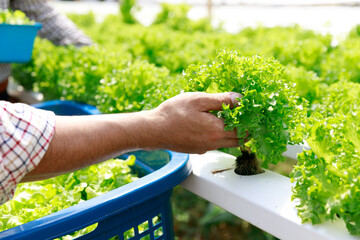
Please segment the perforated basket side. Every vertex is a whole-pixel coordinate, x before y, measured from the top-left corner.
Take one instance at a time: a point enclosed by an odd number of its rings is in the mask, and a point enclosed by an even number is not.
[[[102,223],[95,231],[98,236],[104,236],[100,239],[107,239],[121,235],[121,231],[126,231],[137,226],[147,219],[147,222],[160,212],[163,224],[163,231],[164,239],[171,239],[172,234],[172,216],[170,202],[170,197],[172,189],[186,178],[191,173],[191,166],[188,160],[188,154],[169,152],[171,155],[171,161],[162,168],[135,181],[97,197],[44,217],[0,233],[0,239],[5,240],[36,239],[52,239],[66,235],[82,229],[96,223]],[[115,222],[115,219],[122,219],[130,224],[133,219],[138,219],[135,223],[123,227],[119,226],[117,230],[111,230],[107,229],[107,222]],[[134,235],[134,239],[149,239],[145,235],[153,236],[149,230],[149,234],[141,235],[142,234]],[[85,236],[82,239],[95,239],[91,235]],[[154,231],[159,228],[152,226]]]
[[[170,199],[172,190],[170,190],[146,201],[139,205],[130,208],[125,211],[107,218],[100,222],[98,224],[97,228],[92,232],[77,239],[81,240],[106,240],[110,239],[129,240],[159,240],[172,239],[174,238],[173,229],[172,209]]]
[[[32,105],[33,107],[38,108],[45,110],[53,111],[56,115],[92,115],[101,114],[101,113],[95,106],[87,104],[70,101],[53,100],[51,101],[47,101]]]

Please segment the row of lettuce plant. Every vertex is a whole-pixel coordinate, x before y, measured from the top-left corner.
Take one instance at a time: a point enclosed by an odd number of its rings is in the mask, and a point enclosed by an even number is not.
[[[360,234],[360,172],[359,146],[360,138],[358,101],[360,81],[359,52],[356,47],[360,42],[357,27],[336,46],[331,45],[332,36],[320,34],[297,26],[287,27],[266,27],[246,28],[235,34],[228,33],[219,28],[212,28],[206,21],[195,22],[186,18],[186,8],[177,9],[165,4],[153,25],[146,27],[137,23],[125,24],[120,16],[110,16],[101,23],[96,23],[93,14],[72,17],[97,44],[93,46],[81,48],[69,47],[56,47],[44,40],[37,39],[32,61],[28,64],[15,66],[14,77],[23,85],[29,89],[42,92],[46,99],[67,99],[95,104],[103,112],[118,112],[137,111],[155,107],[161,102],[183,91],[204,91],[209,92],[238,91],[244,96],[236,107],[223,106],[223,111],[213,112],[225,120],[227,130],[237,129],[242,152],[246,151],[254,154],[263,167],[270,163],[277,163],[283,159],[281,155],[286,149],[286,144],[296,144],[305,139],[312,149],[301,153],[290,177],[295,183],[293,190],[293,199],[298,201],[297,209],[300,217],[315,224],[331,219],[342,219],[351,234]]]

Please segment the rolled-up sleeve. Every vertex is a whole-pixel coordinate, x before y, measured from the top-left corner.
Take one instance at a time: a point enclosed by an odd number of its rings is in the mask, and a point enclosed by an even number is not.
[[[4,101],[0,101],[0,204],[10,200],[13,196],[17,185],[25,175],[36,167],[46,152],[55,130],[55,116],[53,112],[36,109],[25,104],[18,103],[14,104]]]
[[[0,83],[7,79],[10,75],[11,71],[10,64],[2,63],[0,63]]]

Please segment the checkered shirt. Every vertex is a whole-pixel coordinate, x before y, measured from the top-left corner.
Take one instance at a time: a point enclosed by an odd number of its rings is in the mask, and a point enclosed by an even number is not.
[[[0,0],[0,9],[5,9],[20,10],[24,12],[29,18],[38,22],[42,23],[42,27],[38,34],[41,38],[46,38],[51,41],[56,45],[74,45],[78,46],[91,45],[92,43],[91,39],[85,35],[82,31],[78,29],[74,23],[64,15],[63,15],[58,12],[51,6],[47,0]],[[6,79],[11,73],[9,64],[0,64],[0,82]]]
[[[53,112],[36,109],[25,104],[18,103],[14,104],[4,101],[0,101],[0,204],[4,203],[12,198],[14,194],[16,186],[25,175],[36,167],[45,153],[53,136],[55,128],[55,116]]]

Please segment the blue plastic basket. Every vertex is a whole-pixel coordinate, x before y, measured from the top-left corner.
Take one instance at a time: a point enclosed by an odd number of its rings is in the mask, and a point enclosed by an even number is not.
[[[37,32],[41,27],[41,23],[36,23],[33,25],[18,25],[4,24],[0,24],[0,63],[21,63],[29,61],[31,58],[33,47],[34,40],[37,34]]]
[[[131,153],[137,156],[136,164],[137,170],[141,170],[145,176],[137,180],[119,188],[89,200],[39,219],[5,231],[0,233],[0,239],[16,240],[17,239],[51,239],[63,236],[84,228],[98,222],[97,228],[93,231],[85,235],[77,239],[109,239],[115,237],[120,240],[123,240],[125,232],[132,232],[134,236],[126,239],[136,240],[141,239],[174,239],[173,226],[172,209],[170,199],[172,192],[172,188],[182,182],[190,173],[191,169],[188,159],[188,154],[179,153],[163,150],[157,151],[140,151]],[[52,101],[34,105],[39,108],[51,110],[60,115],[73,115],[98,114],[99,112],[95,107],[68,101]],[[146,226],[142,233],[139,226]]]

